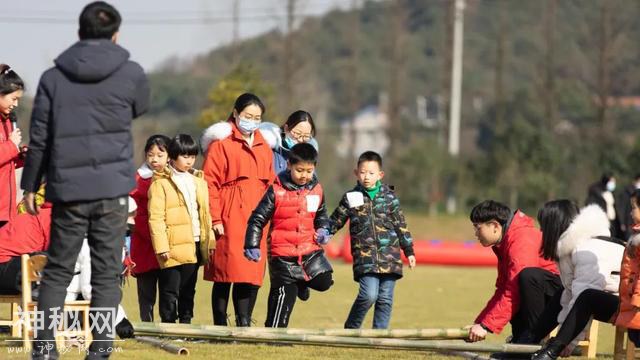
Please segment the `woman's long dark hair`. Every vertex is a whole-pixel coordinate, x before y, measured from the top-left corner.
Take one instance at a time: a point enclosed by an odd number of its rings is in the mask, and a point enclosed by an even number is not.
[[[542,231],[542,244],[541,249],[543,257],[548,260],[557,260],[557,244],[560,237],[568,228],[573,220],[579,212],[579,208],[573,201],[564,199],[547,202],[539,212],[537,218]]]

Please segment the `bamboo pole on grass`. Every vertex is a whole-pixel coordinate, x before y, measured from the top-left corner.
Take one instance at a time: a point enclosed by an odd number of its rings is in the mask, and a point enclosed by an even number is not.
[[[505,344],[475,343],[467,343],[448,340],[413,340],[397,339],[344,337],[319,335],[291,334],[285,334],[264,332],[260,333],[241,332],[233,333],[229,330],[207,330],[195,328],[188,326],[157,326],[160,324],[145,323],[143,326],[134,327],[136,335],[145,335],[171,337],[185,337],[224,341],[273,342],[306,345],[344,346],[349,347],[396,349],[417,350],[441,350],[486,352],[531,353],[541,348],[537,345]]]
[[[135,339],[140,342],[151,345],[155,347],[159,348],[173,354],[182,355],[189,355],[189,350],[185,347],[179,346],[168,341],[146,336],[136,336]]]
[[[147,323],[133,323],[134,329],[144,329],[159,326],[166,329],[181,328],[187,327],[193,329],[217,331],[222,331],[227,332],[231,335],[242,333],[243,334],[267,333],[297,335],[316,335],[350,337],[385,338],[395,338],[400,339],[404,338],[419,339],[467,339],[469,330],[468,329],[452,328],[418,329],[393,329],[389,330],[383,329],[312,329],[278,328],[244,327],[233,327],[202,325],[170,324],[170,323],[155,324]]]

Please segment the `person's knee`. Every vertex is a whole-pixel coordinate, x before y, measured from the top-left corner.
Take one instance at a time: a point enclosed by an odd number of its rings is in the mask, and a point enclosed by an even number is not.
[[[332,279],[332,275],[329,271],[328,273],[323,273],[317,276],[317,278],[312,281],[309,286],[311,288],[317,291],[322,292],[327,291],[334,284],[334,280]]]
[[[363,305],[369,307],[371,306],[378,300],[378,296],[377,292],[374,292],[368,291],[366,292],[360,292],[358,296],[358,301]]]
[[[520,286],[524,286],[532,284],[537,282],[539,278],[540,270],[541,269],[533,267],[529,267],[520,271],[518,275],[518,281]]]

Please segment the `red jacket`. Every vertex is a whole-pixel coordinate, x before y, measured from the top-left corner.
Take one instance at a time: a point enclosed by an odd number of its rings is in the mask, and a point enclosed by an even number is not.
[[[271,247],[271,256],[298,256],[307,255],[322,248],[314,241],[316,211],[319,207],[323,198],[323,191],[320,184],[315,185],[312,189],[303,189],[295,191],[288,190],[282,186],[279,182],[273,183],[273,189],[275,197],[274,212],[272,220]],[[316,203],[311,205],[308,201],[312,197]],[[313,211],[309,211],[309,205],[313,206]]]
[[[620,302],[619,311],[615,321],[615,325],[633,329],[640,329],[640,312],[638,309],[640,305],[640,226],[634,224],[633,229],[633,233],[629,240],[629,244],[626,249],[623,258],[621,268],[619,291]]]
[[[253,146],[248,146],[233,121],[214,124],[205,131],[203,138],[212,133],[216,133],[215,128],[224,129],[211,136],[213,140],[208,147],[203,165],[204,177],[208,184],[211,214],[213,224],[224,224],[224,235],[218,238],[213,263],[204,268],[204,280],[219,282],[246,283],[261,286],[264,277],[266,253],[266,240],[261,242],[261,259],[257,262],[247,260],[243,254],[243,245],[249,217],[275,177],[272,163],[273,157],[271,148],[259,131],[254,132]]]
[[[11,222],[17,214],[17,185],[15,173],[15,169],[23,166],[23,161],[17,146],[8,138],[13,130],[12,122],[6,117],[0,113],[0,222]]]
[[[11,258],[39,251],[44,251],[48,248],[50,237],[51,211],[51,203],[45,203],[41,208],[38,215],[34,216],[26,213],[14,216],[15,218],[0,229],[0,263],[8,262]]]
[[[149,227],[148,204],[148,191],[152,181],[153,171],[145,164],[138,169],[136,176],[136,187],[130,194],[136,203],[137,207],[135,218],[135,226],[131,238],[131,259],[135,265],[132,270],[133,276],[160,268],[152,245]]]
[[[498,276],[496,282],[496,291],[485,307],[477,317],[474,323],[480,323],[494,333],[499,334],[505,326],[518,311],[520,302],[518,276],[521,270],[528,267],[536,267],[544,269],[555,274],[559,273],[555,261],[545,260],[541,255],[542,234],[534,225],[534,220],[519,210],[515,213],[500,242],[492,247],[498,259]]]

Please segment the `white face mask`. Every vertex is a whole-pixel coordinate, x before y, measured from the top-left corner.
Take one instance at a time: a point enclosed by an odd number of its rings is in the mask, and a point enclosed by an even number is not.
[[[616,182],[614,181],[608,181],[606,185],[606,189],[611,192],[615,191],[616,187]]]

